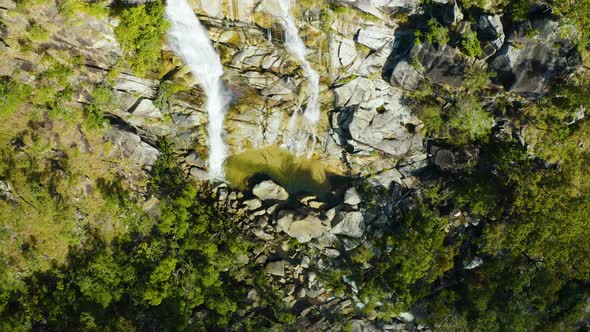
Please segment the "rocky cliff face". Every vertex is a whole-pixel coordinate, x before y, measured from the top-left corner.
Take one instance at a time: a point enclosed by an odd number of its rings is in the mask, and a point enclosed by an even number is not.
[[[418,127],[420,123],[401,102],[402,93],[380,78],[382,68],[391,52],[396,23],[377,20],[355,20],[354,16],[337,16],[328,28],[317,10],[299,9],[298,25],[310,51],[309,60],[321,76],[321,95],[322,115],[315,156],[342,171],[367,176],[391,170],[402,160],[420,161],[424,159]],[[226,68],[226,81],[235,98],[226,121],[227,137],[232,155],[248,149],[284,143],[286,128],[294,111],[307,102],[306,83],[298,63],[284,48],[276,4],[272,1],[234,1],[216,6],[200,4],[195,7],[204,23],[208,26],[212,40],[221,52]],[[166,137],[179,149],[189,151],[194,148],[205,157],[207,143],[203,125],[206,121],[200,92],[193,90],[193,95],[179,94],[172,96],[167,110],[158,109],[153,103],[163,82],[138,80],[127,75],[120,75],[116,87],[122,102],[121,112],[116,114],[148,137]],[[180,67],[167,75],[173,83],[186,85],[191,81],[181,64],[177,62]],[[171,115],[172,123],[163,120],[164,115]]]

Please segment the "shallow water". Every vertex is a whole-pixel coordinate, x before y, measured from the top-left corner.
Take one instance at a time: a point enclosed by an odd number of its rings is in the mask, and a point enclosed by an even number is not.
[[[275,146],[247,151],[229,157],[226,162],[226,179],[233,186],[246,191],[256,182],[266,179],[270,179],[282,186],[291,194],[311,194],[325,200],[329,199],[334,196],[338,186],[345,180],[345,176],[336,168],[317,160],[309,159],[304,156],[295,156],[285,149]]]

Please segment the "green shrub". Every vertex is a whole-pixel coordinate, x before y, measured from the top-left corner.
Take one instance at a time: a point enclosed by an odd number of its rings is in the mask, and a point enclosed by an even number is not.
[[[109,13],[108,6],[108,2],[103,0],[92,1],[76,0],[58,0],[57,3],[59,12],[68,19],[74,19],[76,15],[79,15],[79,13],[87,13],[94,16],[101,17],[106,17]]]
[[[29,85],[24,84],[16,82],[13,78],[7,77],[0,77],[0,118],[8,116],[17,111],[20,106],[29,98],[33,90]]]
[[[47,41],[49,37],[49,34],[47,30],[41,26],[37,24],[31,24],[28,28],[27,30],[29,34],[30,39],[34,41]]]
[[[457,144],[463,144],[469,141],[474,141],[482,139],[488,136],[495,123],[493,116],[491,115],[482,108],[481,104],[477,98],[472,96],[468,96],[460,100],[450,113],[448,123],[451,133],[452,138],[451,141]]]
[[[462,38],[460,43],[461,49],[467,56],[472,57],[478,57],[483,54],[481,48],[480,43],[477,37],[477,32],[468,32],[464,34],[463,33]]]
[[[168,22],[163,18],[164,10],[164,4],[160,1],[155,2],[134,7],[118,7],[114,12],[119,19],[120,23],[115,29],[115,34],[123,49],[125,58],[130,66],[137,75],[145,75],[147,71],[156,69],[161,58],[161,48],[165,39],[165,34],[168,27]]]
[[[450,40],[448,29],[442,26],[436,19],[433,18],[428,21],[427,31],[423,31],[417,30],[415,33],[416,38],[416,42],[423,40],[431,44],[446,45]]]

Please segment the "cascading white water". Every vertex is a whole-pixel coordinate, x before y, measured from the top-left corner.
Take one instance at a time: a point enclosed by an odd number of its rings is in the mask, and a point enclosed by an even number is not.
[[[224,176],[224,162],[227,155],[227,148],[224,139],[224,118],[230,98],[222,80],[223,70],[223,65],[210,40],[207,31],[197,18],[192,9],[186,0],[166,0],[165,17],[171,24],[168,34],[169,42],[174,52],[178,54],[189,67],[193,75],[205,92],[207,98],[206,107],[208,115],[209,162],[209,174],[212,180],[222,180]]]
[[[299,154],[306,150],[308,137],[312,136],[313,141],[312,149],[308,149],[308,155],[311,155],[315,141],[315,128],[320,118],[319,91],[320,76],[312,67],[306,58],[307,54],[307,49],[303,41],[298,34],[298,30],[293,20],[291,13],[291,7],[290,0],[278,0],[282,12],[281,23],[285,31],[285,45],[288,51],[297,58],[300,63],[306,77],[308,81],[310,93],[309,100],[304,115],[309,123],[311,132],[307,132],[298,131],[290,133],[286,139],[286,145],[292,150]],[[296,112],[293,116],[289,124],[289,130],[294,131],[295,122],[298,112]]]

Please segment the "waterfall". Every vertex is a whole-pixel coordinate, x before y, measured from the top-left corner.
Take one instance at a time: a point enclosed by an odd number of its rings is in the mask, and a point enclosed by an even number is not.
[[[179,55],[190,69],[193,75],[205,92],[207,98],[206,107],[208,115],[209,165],[209,174],[212,180],[224,180],[224,162],[227,155],[227,148],[224,139],[224,118],[230,98],[222,79],[223,71],[223,65],[210,40],[207,31],[195,15],[187,0],[168,0],[166,4],[165,17],[171,24],[168,34],[169,43],[175,53]]]
[[[313,151],[316,139],[315,136],[316,126],[320,118],[319,89],[320,76],[313,68],[306,58],[307,54],[307,49],[303,41],[298,34],[298,30],[291,14],[291,9],[290,0],[278,0],[282,12],[281,23],[285,31],[285,45],[287,49],[300,63],[309,85],[310,93],[309,100],[304,115],[310,127],[311,132],[307,133],[299,131],[295,132],[296,118],[300,112],[296,111],[288,126],[288,130],[292,132],[286,139],[286,145],[297,153],[301,153],[307,148],[307,141],[311,135],[313,142],[311,149],[308,150],[309,157]]]

